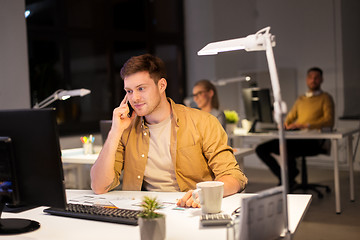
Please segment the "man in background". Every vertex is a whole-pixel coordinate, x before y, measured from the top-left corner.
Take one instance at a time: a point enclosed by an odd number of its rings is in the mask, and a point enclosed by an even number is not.
[[[307,72],[306,82],[308,89],[308,91],[297,99],[295,103],[285,119],[285,129],[288,130],[313,129],[323,130],[324,129],[332,129],[334,122],[334,103],[331,95],[321,90],[321,85],[323,82],[323,71],[317,67],[312,67]],[[325,140],[303,139],[291,139],[286,141],[287,147],[287,157],[289,182],[290,190],[296,183],[295,179],[299,172],[296,165],[296,158],[300,156],[316,155],[317,154],[323,153]],[[272,154],[279,154],[279,140],[271,140],[257,146],[255,151],[259,158],[269,167],[272,172],[279,180],[279,184],[281,184],[281,173],[280,166]]]

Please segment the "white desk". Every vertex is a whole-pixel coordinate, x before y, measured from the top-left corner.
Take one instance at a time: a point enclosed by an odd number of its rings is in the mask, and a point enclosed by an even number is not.
[[[93,164],[96,160],[98,157],[100,150],[99,148],[97,151],[95,147],[95,153],[93,154],[84,154],[82,148],[75,148],[73,149],[65,149],[61,151],[62,153],[62,161],[63,163],[82,164]],[[234,148],[234,154],[236,158],[240,160],[244,157],[253,153],[254,153],[254,149],[252,148]]]
[[[349,170],[350,192],[350,200],[355,201],[354,188],[353,160],[353,135],[360,132],[360,128],[353,129],[339,129],[335,131],[331,132],[322,132],[313,130],[307,131],[289,131],[285,132],[285,139],[331,139],[334,151],[334,174],[335,196],[335,203],[336,213],[341,213],[340,191],[339,168],[339,160],[338,145],[338,141],[346,138],[347,154],[347,159],[349,163]],[[240,129],[236,129],[234,134],[228,137],[246,137],[267,138],[271,139],[278,138],[278,132],[258,133],[248,133]]]
[[[71,164],[71,168],[75,167],[77,172],[77,180],[78,188],[83,189],[85,186],[83,175],[82,166],[84,164],[88,164],[92,165],[96,160],[98,157],[99,153],[101,149],[101,146],[95,146],[94,151],[95,149],[95,154],[84,154],[84,152],[82,148],[67,149],[61,151],[62,153],[62,160],[63,164]],[[254,149],[252,148],[234,148],[234,154],[236,159],[239,164],[240,167],[243,171],[243,158],[246,156],[254,153]],[[68,166],[64,165],[64,169]]]
[[[95,149],[95,153],[93,154],[84,154],[83,148],[66,149],[61,151],[62,155],[62,161],[63,163],[80,164],[91,164],[91,165],[95,162],[98,157],[101,147],[96,147],[95,145],[94,151]]]
[[[126,225],[62,217],[50,215],[43,213],[44,206],[21,213],[16,214],[12,213],[3,213],[3,218],[28,218],[40,222],[41,226],[38,230],[28,233],[17,235],[1,237],[3,239],[42,239],[51,240],[84,239],[88,240],[109,239],[140,239],[139,227]],[[208,239],[214,239],[218,240],[225,239],[227,235],[225,227],[201,227],[199,223],[200,209],[188,209],[184,211],[173,210],[170,205],[170,209],[165,212],[166,216],[166,239],[170,240],[199,239],[197,240]],[[311,201],[311,195],[307,194],[302,195],[298,194],[288,194],[288,203],[289,229],[293,235],[309,206]],[[137,198],[141,199],[143,195],[156,195],[159,199],[174,202],[185,194],[180,192],[170,193],[138,192],[118,191],[114,191],[100,196],[106,197],[107,199],[126,198]],[[240,205],[240,199],[251,194],[236,194],[223,199],[222,208],[223,212],[230,213]],[[91,190],[67,190],[68,200],[78,196],[93,194]]]
[[[243,161],[244,157],[248,156],[249,155],[254,153],[255,151],[255,149],[253,148],[234,148],[234,155],[242,171],[243,169],[244,171],[244,165]]]
[[[76,173],[76,188],[81,189],[83,189],[87,187],[85,182],[84,179],[85,179],[83,175],[83,165],[86,164],[92,165],[96,160],[98,157],[99,153],[101,149],[101,146],[94,146],[94,154],[84,154],[83,148],[66,149],[61,151],[62,155],[62,159],[64,170],[69,169],[75,169]]]

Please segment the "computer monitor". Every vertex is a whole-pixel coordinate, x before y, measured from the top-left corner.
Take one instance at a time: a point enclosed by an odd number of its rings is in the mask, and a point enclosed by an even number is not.
[[[100,120],[100,131],[102,139],[102,143],[104,144],[107,138],[109,132],[111,128],[112,122],[112,120]]]
[[[31,207],[43,206],[60,207],[64,208],[66,203],[66,199],[60,147],[57,128],[55,110],[53,109],[27,109],[25,110],[0,110],[0,193],[1,213],[5,207],[9,210],[13,209],[17,210],[23,208],[27,209]],[[34,221],[25,219],[0,219],[0,234],[20,233],[34,230],[40,227],[40,224]]]
[[[274,123],[273,118],[273,109],[270,94],[270,89],[252,88],[246,88],[242,91],[244,103],[246,119],[252,122],[252,126],[249,132],[255,132],[257,122],[268,123]]]
[[[284,186],[278,186],[258,192],[258,194],[246,198],[242,198],[241,203],[241,212],[239,224],[239,236],[236,236],[236,239],[245,239],[249,240],[266,239],[280,239],[285,230],[285,224],[284,217],[285,217],[283,196]]]

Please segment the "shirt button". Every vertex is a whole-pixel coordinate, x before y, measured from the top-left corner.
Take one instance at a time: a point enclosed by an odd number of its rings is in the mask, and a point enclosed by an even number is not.
[[[137,176],[138,179],[140,179],[140,176]]]
[[[142,154],[141,156],[144,157],[146,155]]]

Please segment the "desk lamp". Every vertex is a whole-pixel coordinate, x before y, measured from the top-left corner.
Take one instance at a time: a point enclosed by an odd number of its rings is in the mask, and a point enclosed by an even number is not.
[[[198,55],[215,55],[221,52],[240,50],[253,51],[266,51],[266,54],[274,98],[274,116],[275,120],[279,126],[279,136],[280,158],[282,163],[281,172],[282,183],[284,191],[283,192],[283,203],[285,234],[285,239],[290,239],[291,235],[288,226],[287,201],[288,184],[286,146],[283,125],[283,119],[287,111],[286,103],[282,101],[277,71],[272,47],[275,47],[275,36],[270,33],[270,27],[266,27],[253,34],[246,37],[210,43],[208,44],[198,52]]]
[[[49,105],[53,102],[57,100],[65,100],[71,97],[78,96],[82,97],[86,95],[91,93],[91,91],[87,89],[81,88],[82,89],[70,90],[66,90],[60,89],[56,91],[51,95],[47,98],[39,103],[37,103],[32,107],[35,108],[43,108]]]
[[[238,76],[240,77],[235,77],[223,79],[213,80],[209,81],[215,86],[224,86],[228,84],[240,82],[246,81],[250,81],[251,79],[251,77],[249,76]],[[196,107],[195,105],[193,106],[194,103],[193,98],[194,97],[186,97],[184,100],[184,104],[189,107]]]
[[[216,86],[224,86],[231,83],[234,83],[246,81],[250,81],[251,79],[251,77],[249,76],[242,76],[240,77],[236,77],[223,79],[219,79],[215,81],[210,81]]]

